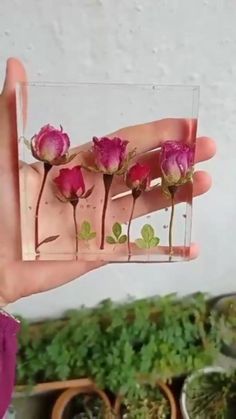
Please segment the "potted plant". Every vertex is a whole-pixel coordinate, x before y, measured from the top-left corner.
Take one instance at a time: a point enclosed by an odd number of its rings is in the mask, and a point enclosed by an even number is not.
[[[105,393],[94,386],[86,388],[70,388],[61,393],[55,403],[53,408],[52,413],[51,419],[113,419],[112,408],[109,399]]]
[[[136,390],[140,383],[152,384],[158,380],[165,381],[174,377],[185,375],[214,362],[219,350],[218,322],[219,316],[209,310],[207,299],[202,293],[197,295],[179,298],[175,295],[138,300],[129,300],[121,304],[114,303],[108,300],[104,301],[94,308],[82,308],[67,312],[62,319],[45,321],[38,324],[29,324],[23,320],[21,333],[19,339],[19,347],[16,391],[26,392],[27,386],[31,386],[31,394],[73,387],[86,387],[97,384],[95,388],[106,389],[125,398],[129,398]]]
[[[184,419],[235,419],[236,415],[236,371],[229,372],[219,367],[206,367],[191,375],[187,378],[184,384],[181,396],[181,410]]]
[[[236,358],[236,294],[231,294],[233,295],[228,295],[218,298],[213,305],[213,308],[220,317],[221,319],[220,324],[220,333],[222,344],[221,350],[224,354],[233,358]]]
[[[164,383],[159,381],[154,386],[148,385],[137,385],[136,391],[124,397],[120,396],[117,397],[114,410],[117,419],[143,419],[141,418],[150,419],[176,419],[177,415],[177,410],[174,397],[168,386]]]

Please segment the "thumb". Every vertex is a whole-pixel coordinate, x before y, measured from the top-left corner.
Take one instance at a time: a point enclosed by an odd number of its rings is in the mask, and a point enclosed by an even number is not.
[[[14,91],[17,82],[26,82],[27,78],[25,69],[23,65],[18,59],[14,58],[10,58],[7,60],[6,69],[6,74],[3,88],[2,93],[4,96],[8,96],[12,94]]]

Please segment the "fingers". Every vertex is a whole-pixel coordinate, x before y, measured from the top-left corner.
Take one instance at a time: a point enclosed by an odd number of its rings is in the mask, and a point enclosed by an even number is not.
[[[0,238],[1,252],[9,259],[21,257],[20,246],[20,225],[19,204],[18,157],[17,136],[16,117],[15,94],[15,85],[18,80],[23,78],[25,74],[23,67],[20,62],[14,59],[9,59],[7,63],[6,76],[2,94],[0,97],[0,145],[1,149],[0,158],[1,187],[0,192]]]
[[[109,135],[110,136],[118,136],[125,139],[125,140],[129,141],[129,148],[131,149],[137,147],[139,153],[143,153],[155,149],[160,146],[161,142],[170,139],[175,140],[179,140],[183,139],[187,142],[192,140],[196,136],[196,132],[197,122],[195,119],[187,119],[167,118],[147,123],[129,127],[123,128]]]
[[[210,138],[206,137],[199,137],[196,142],[195,163],[199,163],[199,162],[211,159],[214,155],[216,151],[215,141]],[[151,169],[152,179],[156,179],[161,176],[161,172],[159,162],[159,157],[160,151],[155,152],[147,153],[136,160],[140,162],[148,165]],[[112,190],[111,192],[113,196],[120,194],[128,190],[125,185],[123,176],[115,176],[112,186]]]
[[[170,206],[170,200],[164,194],[161,188],[162,187],[158,187],[151,190],[151,191],[143,193],[137,200],[135,208],[134,217],[136,218]],[[194,197],[201,195],[207,192],[211,186],[211,178],[207,172],[199,171],[194,174],[193,179],[193,184],[190,182],[180,187],[177,192],[175,198],[175,203],[184,202],[190,202],[193,194]],[[118,198],[113,199],[114,204],[112,209],[112,213],[122,222],[126,222],[128,217],[129,210],[132,204],[132,197],[133,196],[129,195]],[[124,208],[128,211],[120,211],[121,208]]]

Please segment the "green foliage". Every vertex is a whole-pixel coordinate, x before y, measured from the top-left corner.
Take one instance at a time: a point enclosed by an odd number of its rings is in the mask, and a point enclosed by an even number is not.
[[[117,222],[113,224],[112,231],[113,235],[110,235],[106,237],[106,242],[109,244],[122,244],[126,243],[127,239],[127,235],[123,234],[122,233],[122,227],[120,223]]]
[[[91,224],[87,221],[83,221],[79,235],[79,239],[82,240],[88,241],[94,239],[96,236],[96,232],[92,231],[92,229]]]
[[[216,372],[204,373],[200,372],[196,376],[187,386],[187,407],[190,417],[202,419],[235,419],[236,415],[236,371],[228,373],[226,372]]]
[[[94,379],[100,388],[107,388],[117,394],[128,396],[134,394],[137,389],[137,381],[145,380],[151,385],[155,383],[157,379],[165,380],[178,375],[186,374],[212,363],[218,351],[219,346],[218,325],[219,320],[216,313],[210,312],[204,295],[200,294],[180,299],[174,295],[134,301],[130,300],[122,304],[116,304],[107,299],[94,308],[82,308],[67,312],[65,318],[60,320],[52,320],[36,325],[30,325],[24,322],[19,338],[18,372],[17,377],[18,384],[29,384],[40,382],[87,377]]]
[[[138,385],[136,393],[130,394],[124,398],[122,405],[122,417],[126,419],[170,419],[170,406],[168,401],[165,396],[157,386],[143,385]]]
[[[149,249],[158,246],[160,240],[159,238],[155,236],[155,232],[153,227],[149,224],[145,224],[142,228],[141,231],[141,236],[143,237],[136,240],[135,241],[136,245],[140,248],[145,249]]]

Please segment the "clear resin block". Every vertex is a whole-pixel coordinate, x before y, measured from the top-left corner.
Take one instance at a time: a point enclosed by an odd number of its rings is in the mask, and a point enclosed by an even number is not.
[[[17,119],[19,144],[22,250],[24,260],[63,260],[125,262],[169,262],[189,259],[191,233],[192,201],[193,192],[192,181],[198,110],[199,88],[194,86],[175,86],[81,83],[75,84],[26,83],[18,85],[16,90],[17,102]]]

